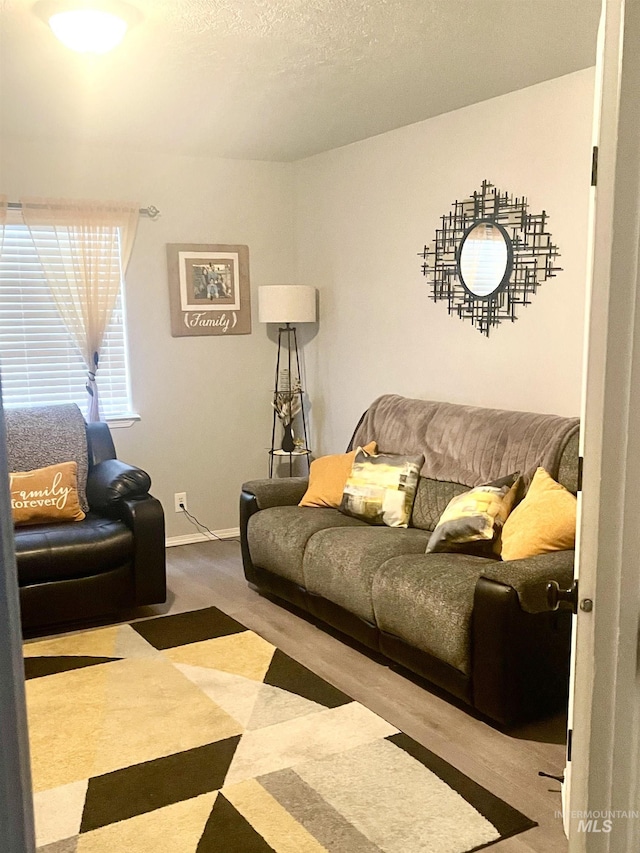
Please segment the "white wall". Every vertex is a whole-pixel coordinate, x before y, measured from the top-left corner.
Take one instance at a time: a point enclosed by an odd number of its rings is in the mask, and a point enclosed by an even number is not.
[[[344,450],[359,415],[377,395],[390,392],[423,398],[497,407],[572,415],[579,414],[594,71],[589,69],[444,115],[299,162],[296,175],[297,280],[320,289],[320,318],[318,335],[306,348],[308,384],[313,406],[312,421],[316,453]],[[432,241],[441,215],[449,212],[453,202],[479,189],[483,178],[517,196],[527,195],[531,212],[548,211],[550,231],[561,252],[559,263],[565,270],[543,284],[529,306],[519,309],[516,323],[503,323],[485,337],[468,322],[448,315],[445,303],[433,303],[418,253]]]
[[[185,517],[174,514],[173,493],[186,490],[190,510],[213,530],[236,527],[239,487],[244,480],[267,475],[275,343],[257,319],[257,287],[262,284],[304,282],[320,290],[320,326],[301,328],[311,409],[312,446],[316,454],[343,450],[360,414],[376,396],[388,392],[481,405],[575,415],[579,412],[593,71],[586,70],[292,164],[193,158],[3,139],[0,160],[0,187],[13,199],[28,195],[130,199],[159,207],[163,215],[155,222],[141,218],[127,277],[126,291],[134,406],[142,421],[113,433],[119,456],[148,470],[165,509],[169,537],[193,532]],[[547,210],[564,271],[541,286],[531,305],[520,310],[516,324],[503,323],[487,338],[431,300],[418,253],[432,239],[441,215],[486,179],[514,194],[528,196],[532,211]],[[250,250],[253,332],[250,336],[172,338],[170,331],[165,243],[246,243]]]
[[[184,535],[195,531],[184,516],[174,513],[174,492],[187,491],[189,510],[214,531],[237,527],[240,483],[257,476],[267,476],[271,421],[270,393],[276,348],[257,318],[257,286],[293,282],[293,165],[261,162],[190,158],[92,148],[39,145],[4,139],[0,163],[1,187],[13,201],[23,195],[129,199],[158,206],[162,215],[156,222],[141,218],[127,275],[126,292],[133,402],[142,419],[129,428],[112,430],[119,457],[147,469],[153,480],[152,491],[164,504],[168,536]],[[228,243],[249,245],[253,328],[252,335],[171,338],[165,243]]]

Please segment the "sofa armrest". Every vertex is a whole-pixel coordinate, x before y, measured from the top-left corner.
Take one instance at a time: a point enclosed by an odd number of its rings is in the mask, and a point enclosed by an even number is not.
[[[567,706],[572,614],[568,610],[528,613],[521,608],[515,589],[498,581],[480,577],[475,588],[471,638],[472,658],[472,691],[474,708],[492,719],[506,725],[535,718]]]
[[[134,549],[133,565],[136,601],[141,604],[164,603],[166,599],[166,551],[164,514],[161,502],[148,494],[143,497],[125,497],[119,502],[121,520],[133,531]]]
[[[547,600],[546,586],[551,581],[557,581],[562,588],[570,588],[573,579],[575,551],[570,550],[547,553],[517,560],[489,563],[483,573],[483,577],[515,589],[521,609],[529,613],[540,613],[550,610]]]
[[[248,544],[247,529],[250,517],[261,510],[276,506],[294,506],[298,504],[306,491],[308,484],[308,478],[296,477],[277,479],[262,479],[245,482],[241,490],[239,511],[241,551],[245,576],[251,585],[255,586],[257,582],[256,573],[252,561]]]
[[[560,551],[519,560],[487,563],[475,587],[471,640],[472,662],[473,704],[477,710],[504,724],[530,719],[566,704],[570,654],[571,614],[568,610],[550,611],[546,598],[546,584],[555,579],[561,586],[570,586],[573,576],[574,551]]]
[[[275,506],[297,505],[304,495],[308,486],[308,477],[292,477],[279,479],[260,479],[243,483],[242,492],[255,497],[256,508],[260,510]]]
[[[91,510],[113,517],[120,517],[121,509],[124,500],[134,500],[148,497],[151,480],[148,474],[141,469],[123,462],[117,459],[107,459],[91,468],[88,476],[86,488],[87,499]]]

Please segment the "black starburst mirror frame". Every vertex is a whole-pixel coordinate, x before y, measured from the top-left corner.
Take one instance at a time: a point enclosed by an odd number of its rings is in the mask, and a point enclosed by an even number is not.
[[[538,214],[528,213],[528,199],[515,197],[484,180],[480,191],[461,201],[455,201],[450,212],[441,217],[442,225],[436,231],[435,240],[418,255],[423,258],[422,270],[432,287],[432,297],[435,302],[446,300],[449,314],[456,314],[460,319],[469,320],[482,334],[489,335],[490,329],[505,320],[516,321],[516,307],[529,305],[540,284],[562,270],[553,263],[559,255],[558,247],[553,243],[547,228],[548,215],[544,210]],[[472,293],[463,283],[460,272],[460,251],[465,238],[480,221],[495,224],[503,234],[507,248],[507,272],[494,290],[485,297]]]

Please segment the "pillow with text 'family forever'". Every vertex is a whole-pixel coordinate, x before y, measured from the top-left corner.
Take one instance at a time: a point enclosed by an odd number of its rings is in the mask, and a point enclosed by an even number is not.
[[[70,461],[26,472],[15,472],[9,474],[12,512],[15,526],[84,520],[85,515],[79,503],[77,483],[77,462]]]
[[[443,512],[430,538],[426,552],[447,552],[462,553],[499,559],[501,547],[501,531],[518,497],[522,484],[519,471],[494,482],[475,487],[453,498]]]
[[[369,454],[362,448],[358,448],[349,477],[344,488],[340,509],[344,513],[370,523],[395,527],[408,527],[419,477],[419,473],[424,461],[423,455]]]

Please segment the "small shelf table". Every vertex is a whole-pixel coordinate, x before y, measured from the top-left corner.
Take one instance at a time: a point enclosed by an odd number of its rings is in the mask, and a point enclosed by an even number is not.
[[[270,461],[269,468],[269,476],[273,477],[274,457],[289,457],[289,476],[293,476],[293,461],[294,457],[306,457],[307,463],[307,470],[309,470],[310,464],[310,459],[309,459],[312,450],[306,449],[300,449],[289,452],[281,449],[273,449],[269,450]]]

